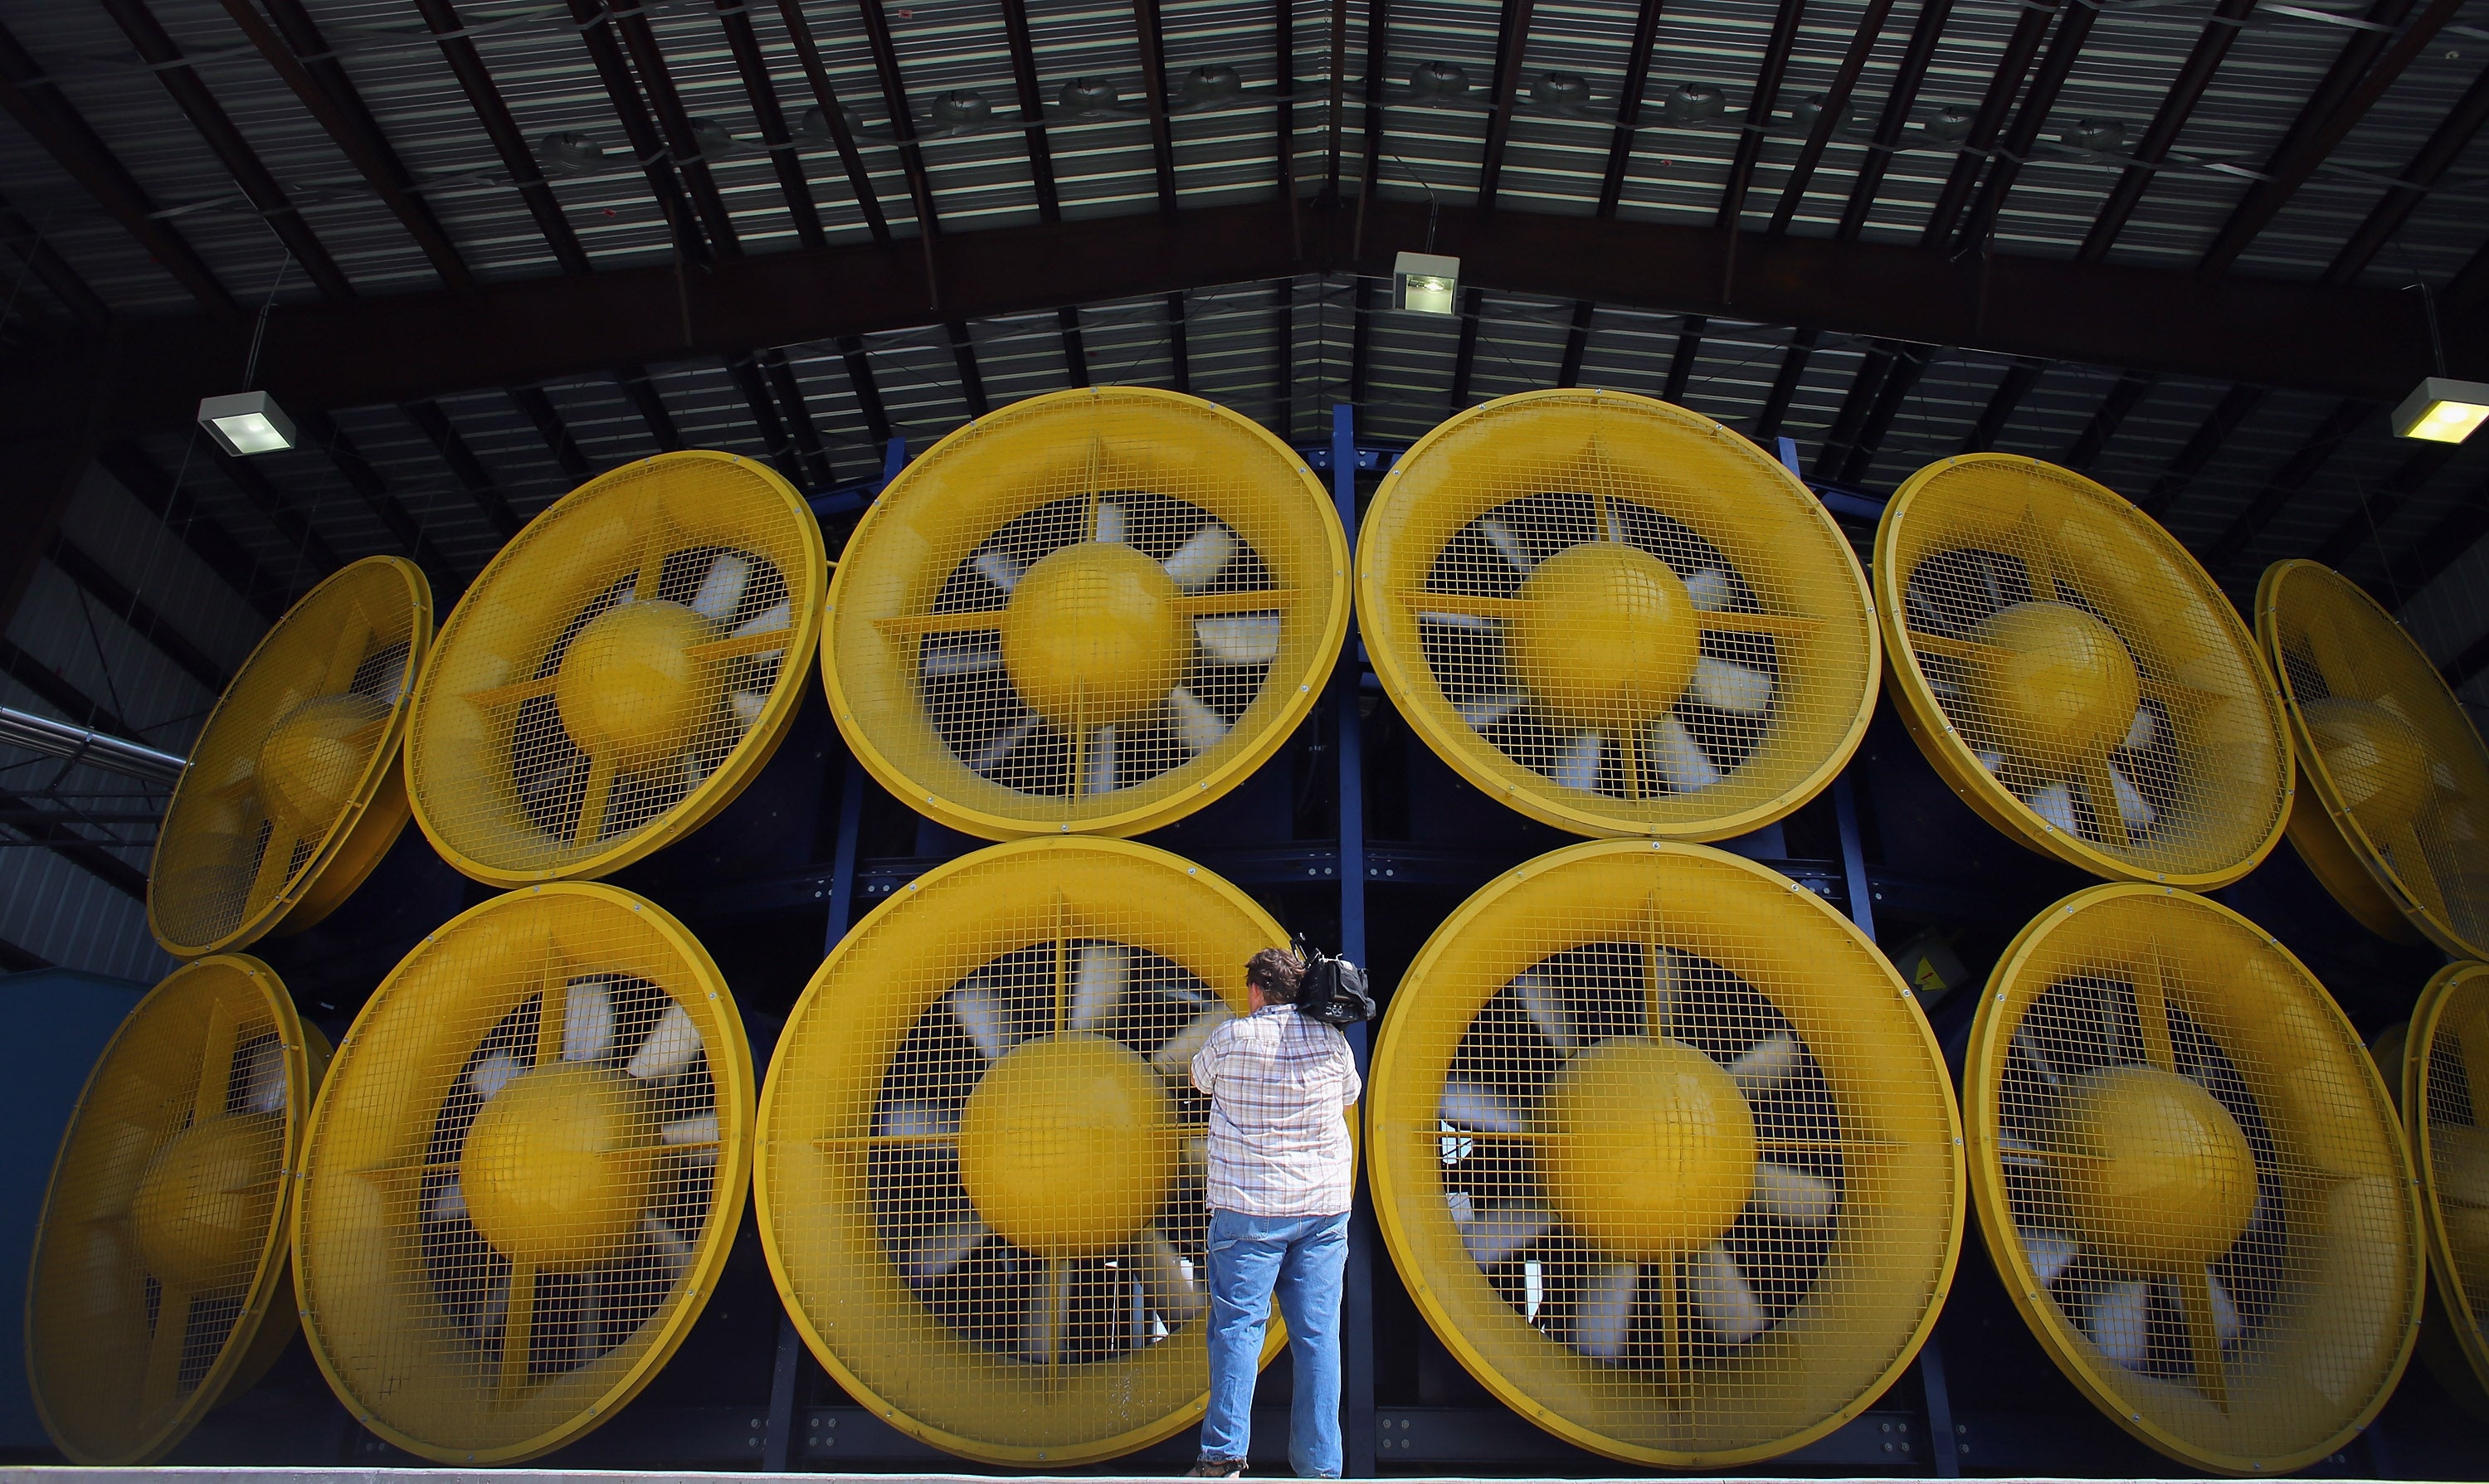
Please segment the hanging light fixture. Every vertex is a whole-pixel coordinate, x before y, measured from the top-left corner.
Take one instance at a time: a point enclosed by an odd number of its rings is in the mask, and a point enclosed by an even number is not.
[[[2393,412],[2390,425],[2397,437],[2450,443],[2463,443],[2489,416],[2489,384],[2434,376],[2423,379]]]
[[[256,390],[201,399],[196,420],[224,451],[241,457],[286,450],[295,446],[297,432],[295,423],[266,391]]]
[[[1446,315],[1455,314],[1460,266],[1459,257],[1401,250],[1395,258],[1393,307],[1416,312]]]

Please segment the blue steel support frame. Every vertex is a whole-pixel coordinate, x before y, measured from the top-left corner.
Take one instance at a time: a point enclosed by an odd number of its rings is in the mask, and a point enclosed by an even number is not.
[[[1363,651],[1352,614],[1332,681],[1332,708],[1338,785],[1338,877],[1340,885],[1340,956],[1361,964],[1367,960],[1364,890],[1366,877],[1359,696]],[[1341,1322],[1344,1364],[1342,1409],[1345,1475],[1370,1478],[1376,1474],[1376,1411],[1374,1390],[1373,1266],[1379,1235],[1369,1204],[1360,1204],[1352,1216]],[[1336,504],[1353,561],[1358,529],[1355,411],[1352,405],[1333,406],[1330,469]],[[1347,1029],[1361,1077],[1369,1066],[1368,1027],[1360,1025]]]

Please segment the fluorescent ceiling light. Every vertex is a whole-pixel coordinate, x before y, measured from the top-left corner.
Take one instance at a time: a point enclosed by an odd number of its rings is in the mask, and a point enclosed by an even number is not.
[[[1455,314],[1460,264],[1458,257],[1403,251],[1397,254],[1394,270],[1394,307],[1416,312],[1445,315]]]
[[[2431,376],[2423,381],[2393,412],[2391,425],[2395,436],[2446,443],[2462,443],[2489,417],[2489,384]]]
[[[199,403],[198,421],[227,453],[243,456],[285,450],[295,446],[296,425],[264,390],[205,398]]]

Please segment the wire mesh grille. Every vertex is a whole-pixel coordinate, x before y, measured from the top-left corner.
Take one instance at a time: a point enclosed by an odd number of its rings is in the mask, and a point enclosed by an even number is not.
[[[187,957],[247,941],[267,931],[311,886],[367,805],[389,835],[404,823],[405,807],[385,777],[395,761],[408,689],[432,639],[431,594],[420,569],[402,559],[378,556],[349,564],[307,594],[262,639],[204,726],[160,830],[149,886],[150,925],[167,951]]]
[[[2476,1376],[2489,1375],[2489,1342],[2482,1337],[2489,1305],[2489,965],[2463,963],[2449,965],[2433,978],[2415,1013],[2404,1085],[2415,1156],[2424,1181],[2424,1208],[2440,1295],[2454,1323],[2449,1327]]]
[[[2289,751],[2279,707],[2244,626],[2213,582],[2174,539],[2116,494],[2067,471],[2018,456],[1976,454],[1922,469],[1889,502],[1877,538],[1878,599],[1901,700],[1926,752],[1988,817],[2037,847],[2105,876],[2220,885],[2249,870],[2278,837],[2288,805]]]
[[[2027,929],[2000,966],[1971,1040],[1964,1085],[1984,1226],[2009,1287],[2058,1363],[2129,1431],[2190,1465],[2232,1470],[2291,1469],[2334,1449],[2373,1414],[2408,1355],[2418,1298],[2417,1232],[2406,1162],[2387,1096],[2353,1030],[2313,978],[2252,924],[2198,897],[2133,885],[2094,889],[2052,908]]]
[[[408,776],[415,815],[437,846],[461,870],[498,884],[607,873],[696,827],[727,803],[772,752],[795,707],[816,638],[826,563],[816,522],[795,491],[766,467],[727,454],[694,451],[644,459],[589,481],[531,522],[494,560],[443,625],[439,660],[422,675],[409,736]]]
[[[1166,1437],[1201,1414],[1207,1387],[1205,1231],[1207,1102],[1189,1087],[1189,1059],[1216,1027],[1244,1007],[1244,961],[1286,934],[1236,888],[1161,851],[1111,840],[1037,840],[982,850],[920,878],[838,945],[790,1018],[763,1100],[758,1182],[762,1229],[781,1289],[826,1368],[910,1435],[986,1462],[1065,1464],[1110,1458]],[[1265,1358],[1281,1340],[1274,1321]]]
[[[133,1011],[100,1060],[62,1148],[39,1235],[28,1292],[29,1382],[50,1433],[74,1461],[98,1464],[149,1463],[178,1441],[239,1374],[246,1384],[263,1321],[278,1345],[295,1330],[289,1303],[268,1313],[283,1275],[286,1173],[310,1086],[303,1033],[281,983],[257,959],[220,955],[179,969]]]
[[[592,1429],[634,1394],[698,1316],[741,1214],[752,1106],[749,1057],[732,1000],[701,947],[653,905],[611,888],[567,883],[501,897],[458,918],[411,955],[373,996],[343,1046],[309,1136],[296,1255],[312,1346],[339,1393],[384,1436],[437,1461],[510,1462],[545,1451]]]
[[[1874,1397],[1916,1351],[1950,1280],[1963,1213],[1958,1128],[1937,1047],[1895,972],[1846,920],[1770,870],[1694,845],[1617,842],[1576,846],[1531,863],[1481,891],[1437,931],[1403,983],[1376,1050],[1370,1114],[1378,1208],[1387,1240],[1430,1323],[1484,1384],[1540,1425],[1608,1456],[1649,1464],[1706,1467],[1771,1457],[1824,1434]]]
[[[1376,499],[1359,540],[1359,614],[1385,685],[1429,742],[1470,779],[1531,814],[1577,832],[1717,839],[1764,824],[1812,797],[1854,748],[1873,702],[1878,661],[1866,584],[1836,527],[1808,491],[1759,448],[1726,428],[1664,403],[1612,392],[1548,391],[1502,398],[1452,419],[1403,456]]]
[[[2434,666],[2404,630],[2361,589],[2337,573],[2312,562],[2292,560],[2271,568],[2259,592],[2257,626],[2291,714],[2300,765],[2340,831],[2352,840],[2363,867],[2380,876],[2399,907],[2449,953],[2468,957],[2489,956],[2489,750]]]
[[[1270,756],[1310,705],[1343,638],[1348,608],[1345,541],[1325,491],[1293,451],[1235,413],[1175,393],[1125,387],[1076,390],[1029,399],[971,424],[938,443],[887,489],[859,528],[835,584],[824,671],[841,726],[881,782],[925,813],[991,839],[1057,829],[1127,835],[1169,822],[1221,793]]]

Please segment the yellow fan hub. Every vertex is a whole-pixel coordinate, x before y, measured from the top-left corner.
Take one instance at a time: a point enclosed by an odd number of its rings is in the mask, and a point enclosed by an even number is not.
[[[171,1287],[193,1293],[232,1285],[254,1270],[276,1199],[286,1130],[281,1116],[213,1118],[182,1132],[157,1153],[143,1175],[130,1209],[131,1230],[147,1271]]]
[[[578,1270],[610,1260],[641,1224],[659,1151],[648,1137],[644,1101],[636,1083],[608,1069],[564,1062],[540,1066],[517,1077],[481,1109],[469,1132],[460,1163],[460,1178],[471,1219],[485,1240],[505,1256],[550,1270]]]
[[[2246,1138],[2228,1110],[2198,1083],[2174,1072],[2136,1065],[2107,1069],[2087,1078],[2070,1102],[2069,1131],[2074,1158],[2065,1162],[2065,1179],[2084,1241],[2114,1260],[2148,1270],[2197,1269],[2229,1249],[2243,1234],[2253,1213],[2257,1191],[2256,1164]]]
[[[1013,591],[1002,627],[1002,653],[1012,680],[1032,710],[1063,729],[1124,721],[1157,706],[1182,673],[1189,634],[1179,606],[1179,589],[1161,565],[1126,543],[1090,541],[1058,549],[1031,566]]]
[[[1977,707],[2003,741],[2019,753],[2055,756],[2098,754],[2122,740],[2133,725],[2140,699],[2139,681],[2131,656],[2110,627],[2084,611],[2056,601],[2016,604],[1993,614],[1974,631],[1977,642],[1994,652],[1973,670]]]
[[[2346,808],[2356,812],[2363,824],[2378,832],[2412,828],[2424,813],[2435,784],[2428,742],[2405,720],[2378,703],[2333,697],[2304,705],[2303,715]]]
[[[369,761],[373,730],[389,717],[389,708],[364,696],[346,694],[312,699],[294,708],[270,733],[260,750],[256,774],[262,800],[282,838],[318,838],[349,804]]]
[[[717,686],[713,670],[691,655],[692,647],[715,638],[707,621],[686,606],[665,601],[634,601],[611,607],[583,628],[566,649],[558,674],[556,697],[564,727],[581,749],[598,758],[613,758],[623,767],[661,759],[679,754],[715,708]]]
[[[1525,613],[1511,627],[1507,643],[1516,671],[1536,701],[1569,720],[1605,727],[1647,725],[1666,712],[1683,692],[1699,656],[1701,635],[1697,611],[1683,583],[1664,561],[1642,550],[1616,541],[1580,542],[1538,564],[1519,589]]]
[[[1540,1156],[1548,1192],[1564,1222],[1617,1259],[1651,1263],[1712,1243],[1735,1221],[1750,1198],[1758,1160],[1752,1109],[1728,1070],[1702,1050],[1678,1041],[1619,1035],[1570,1060],[1556,1079],[1545,1103],[1544,1126],[1550,1137]]]
[[[1120,1247],[1136,1238],[1164,1202],[1178,1167],[1173,1109],[1157,1074],[1135,1053],[1108,1038],[1083,1033],[1023,1042],[998,1061],[980,1081],[965,1105],[958,1140],[960,1178],[981,1217],[1008,1241],[1048,1258],[1089,1255]]]

